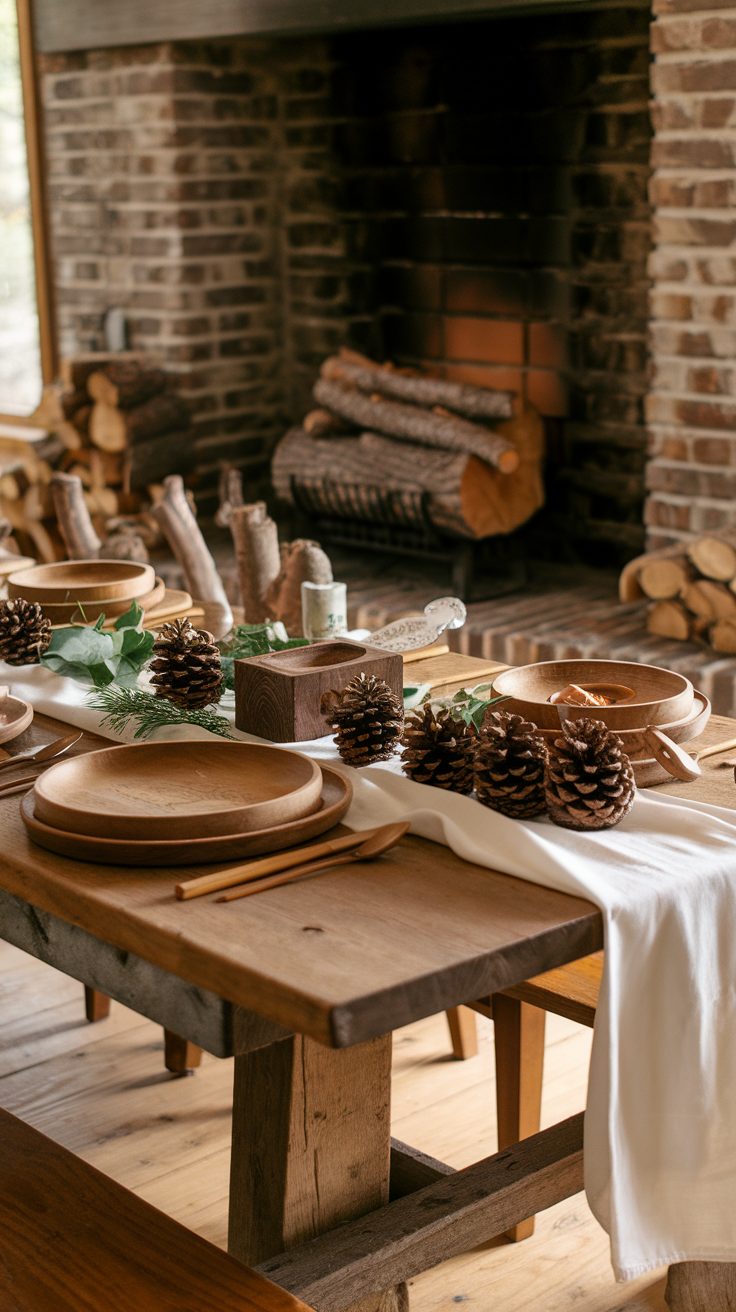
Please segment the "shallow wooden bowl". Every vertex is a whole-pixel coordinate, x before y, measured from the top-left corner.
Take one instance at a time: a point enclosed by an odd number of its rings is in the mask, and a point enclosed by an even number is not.
[[[167,742],[137,744],[107,748],[59,762],[38,778],[34,786],[36,814],[44,823],[79,834],[126,840],[194,839],[255,831],[297,820],[318,809],[323,781],[317,764],[305,755],[264,745],[232,742]]]
[[[154,588],[148,593],[140,598],[119,600],[90,600],[82,602],[64,603],[43,603],[43,610],[54,626],[93,623],[103,614],[108,621],[113,621],[126,613],[135,600],[142,608],[144,615],[163,601],[166,591],[164,582],[157,578]]]
[[[0,744],[11,741],[25,731],[33,720],[34,711],[32,705],[18,698],[8,695],[0,703]]]
[[[283,850],[320,836],[339,823],[345,815],[352,800],[352,785],[343,775],[323,764],[320,768],[322,789],[320,807],[309,816],[267,829],[225,836],[166,841],[146,840],[121,840],[77,834],[45,824],[37,817],[33,792],[21,799],[21,815],[32,841],[44,848],[64,856],[95,863],[141,867],[196,865],[208,862],[226,862]]]
[[[10,598],[23,598],[41,603],[59,604],[92,601],[131,601],[150,593],[156,585],[155,573],[152,566],[135,562],[112,560],[93,560],[89,561],[64,561],[38,565],[11,574],[8,579],[8,594]]]
[[[502,672],[493,679],[494,694],[507,696],[502,709],[522,715],[543,729],[557,729],[563,719],[596,718],[617,731],[671,723],[688,716],[693,708],[694,687],[684,676],[658,667],[628,662],[595,660],[566,660],[539,663]],[[550,704],[549,697],[569,685],[621,685],[634,690],[634,697],[608,707],[587,707]]]

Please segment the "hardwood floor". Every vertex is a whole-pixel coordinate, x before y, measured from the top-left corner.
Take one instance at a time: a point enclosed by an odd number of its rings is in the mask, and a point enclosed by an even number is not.
[[[225,1244],[231,1083],[230,1063],[205,1056],[201,1068],[190,1078],[173,1078],[163,1070],[161,1030],[117,1004],[108,1019],[92,1026],[85,1021],[82,986],[0,943],[0,1103],[216,1244]],[[412,1312],[447,1312],[459,1304],[483,1312],[663,1312],[664,1279],[645,1278],[630,1285],[615,1285],[608,1261],[607,1241],[580,1194],[539,1217],[535,1236],[521,1244],[494,1243],[442,1265],[412,1282]],[[479,1018],[480,1052],[466,1063],[450,1060],[449,1036],[444,1017],[436,1017],[401,1030],[395,1038],[393,1123],[395,1136],[459,1167],[495,1151],[495,1120],[492,1078],[493,1025]],[[548,1125],[582,1108],[591,1032],[550,1016],[543,1121]]]

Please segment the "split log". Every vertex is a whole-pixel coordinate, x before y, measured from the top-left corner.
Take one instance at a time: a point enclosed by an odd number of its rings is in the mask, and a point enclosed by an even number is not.
[[[53,475],[51,482],[51,490],[59,528],[66,547],[68,559],[93,559],[99,556],[101,543],[92,523],[88,509],[85,503],[83,486],[80,479],[71,475],[58,472]]]
[[[276,523],[268,516],[265,503],[261,501],[233,508],[229,525],[234,543],[242,603],[246,623],[260,623],[271,617],[265,597],[280,574],[281,564]]]
[[[732,620],[722,619],[713,624],[710,629],[708,636],[710,644],[714,651],[723,654],[736,654],[736,621]]]
[[[118,515],[120,509],[119,502],[116,492],[109,488],[92,486],[85,493],[85,501],[92,516],[106,522],[108,518]]]
[[[348,422],[324,409],[319,408],[311,411],[307,414],[303,422],[303,428],[309,434],[315,436],[338,435],[348,435],[355,429]]]
[[[691,635],[691,620],[683,604],[678,601],[665,600],[654,603],[649,609],[647,619],[647,629],[649,633],[657,636],[679,640],[687,640]]]
[[[503,419],[511,417],[513,397],[509,391],[498,391],[426,376],[414,371],[398,371],[390,364],[379,364],[357,353],[345,350],[338,355],[328,358],[321,367],[321,376],[326,379],[346,383],[369,395],[377,393],[389,398],[428,407],[440,406],[472,419]]]
[[[195,600],[207,604],[215,614],[220,633],[214,636],[221,636],[232,628],[232,612],[214,561],[189,504],[181,475],[174,474],[165,478],[163,498],[152,508],[152,513],[163,531],[184,573],[187,588]]]
[[[236,467],[225,465],[221,470],[218,485],[218,508],[215,514],[215,522],[220,527],[229,528],[233,511],[244,506],[243,481],[242,470]]]
[[[178,432],[159,435],[130,447],[122,453],[123,469],[123,483],[127,490],[147,488],[150,484],[160,483],[171,473],[187,474],[193,465],[194,453],[189,432]]]
[[[30,461],[19,461],[3,468],[0,472],[0,495],[4,500],[14,502],[22,500],[34,481],[32,467]]]
[[[333,581],[333,573],[330,559],[318,543],[310,540],[297,540],[282,544],[279,575],[267,591],[265,597],[270,617],[282,622],[290,636],[300,636],[303,630],[301,597],[302,582],[329,583]]]
[[[453,535],[476,538],[511,532],[543,505],[544,495],[541,472],[543,423],[534,410],[519,408],[519,414],[504,427],[521,461],[515,474],[507,478],[472,455],[427,449],[416,445],[397,443],[382,435],[367,432],[356,438],[316,439],[300,429],[291,430],[277,447],[272,464],[273,484],[279,497],[293,504],[292,479],[314,488],[320,484],[346,489],[363,503],[362,513],[357,502],[352,511],[371,521],[371,506],[364,489],[379,489],[382,498],[399,496],[409,488],[426,495],[426,512],[434,526]]]
[[[50,485],[39,482],[32,485],[25,494],[23,501],[23,514],[28,521],[41,521],[51,518],[54,513],[54,505]]]
[[[59,372],[61,382],[65,390],[86,390],[87,380],[92,373],[112,362],[135,361],[140,360],[140,355],[135,352],[94,352],[81,354],[65,358],[61,360]]]
[[[158,434],[164,434],[176,431],[177,435],[189,426],[190,420],[189,407],[181,397],[174,393],[163,393],[130,410],[122,410],[98,401],[92,409],[89,427],[90,440],[101,449],[114,452],[121,451],[130,445],[152,438]]]
[[[709,579],[725,582],[729,582],[736,577],[736,549],[722,538],[710,537],[702,537],[688,545],[687,554],[689,559],[701,575]]]
[[[702,579],[688,584],[683,591],[682,600],[689,610],[697,617],[707,622],[736,619],[736,596],[723,584],[707,579]]]
[[[136,361],[113,361],[102,369],[94,371],[87,380],[87,394],[96,402],[100,402],[121,409],[128,409],[139,405],[164,391],[167,384],[167,375],[162,369],[153,367],[146,368]]]
[[[688,584],[692,576],[692,571],[684,557],[660,558],[654,556],[645,561],[639,572],[638,579],[639,586],[646,596],[653,600],[665,600],[677,597]]]
[[[84,434],[73,424],[69,421],[65,421],[58,425],[55,431],[57,435],[63,443],[65,449],[69,451],[74,451],[78,450],[82,447]],[[85,407],[85,410],[91,411],[91,407]],[[83,410],[77,413],[83,413]]]
[[[513,445],[498,434],[453,415],[446,416],[378,396],[370,396],[342,383],[320,378],[314,388],[314,396],[320,405],[362,427],[378,431],[394,438],[448,451],[473,455],[506,475],[513,473],[518,466],[518,455]]]

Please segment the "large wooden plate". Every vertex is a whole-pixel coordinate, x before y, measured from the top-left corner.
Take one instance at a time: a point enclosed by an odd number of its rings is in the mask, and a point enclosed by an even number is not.
[[[21,815],[31,838],[38,845],[63,856],[94,863],[134,866],[178,866],[220,861],[225,862],[282,850],[316,838],[339,823],[347,812],[352,799],[352,785],[343,775],[323,764],[321,806],[314,814],[289,823],[255,832],[190,840],[158,841],[115,840],[76,834],[44,824],[35,816],[33,792],[28,794],[21,801]]]
[[[142,608],[145,614],[162,603],[166,593],[164,581],[156,578],[155,586],[150,592],[139,598],[119,600],[115,599],[95,600],[67,603],[42,603],[44,613],[51,621],[53,626],[75,624],[95,623],[101,614],[108,620],[112,622],[127,612],[135,600]]]
[[[108,600],[131,601],[150,593],[156,585],[155,571],[152,566],[134,561],[103,560],[65,561],[38,565],[11,574],[8,579],[8,594],[10,598],[22,597],[30,601],[55,604]]]
[[[38,777],[34,786],[35,814],[46,824],[78,834],[124,840],[196,839],[256,831],[295,821],[315,811],[320,803],[322,781],[319,766],[306,755],[262,744],[212,741],[132,744],[107,748],[63,760]]]
[[[34,712],[32,705],[18,698],[9,695],[0,702],[0,743],[8,742],[22,734],[32,721]]]
[[[648,725],[671,723],[689,715],[693,707],[694,686],[684,676],[658,667],[629,662],[597,660],[567,660],[545,662],[507,670],[493,679],[494,693],[507,696],[502,709],[522,715],[543,729],[558,729],[562,718],[594,717],[616,730],[640,729]],[[553,705],[547,699],[570,684],[585,685],[624,685],[634,690],[634,697],[617,705],[589,708]]]

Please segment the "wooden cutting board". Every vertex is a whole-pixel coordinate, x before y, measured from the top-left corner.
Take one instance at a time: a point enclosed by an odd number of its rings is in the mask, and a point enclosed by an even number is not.
[[[482,660],[453,652],[415,661],[407,661],[404,665],[404,686],[428,684],[433,691],[443,687],[461,687],[466,685],[471,687],[489,680],[493,674],[507,667],[504,663],[493,660]]]

